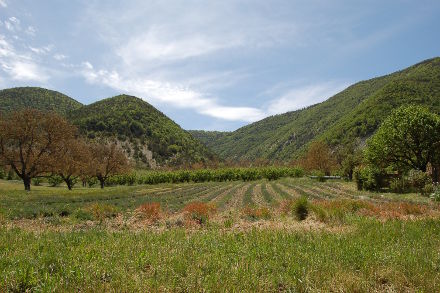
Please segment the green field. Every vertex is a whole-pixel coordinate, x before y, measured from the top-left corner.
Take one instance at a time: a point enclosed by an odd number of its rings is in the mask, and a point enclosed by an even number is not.
[[[318,182],[305,178],[287,178],[274,181],[192,183],[176,184],[121,186],[104,188],[79,188],[69,191],[64,187],[33,186],[31,192],[22,191],[22,182],[0,180],[0,291],[25,292],[59,292],[70,291],[93,292],[144,292],[253,291],[304,292],[440,292],[440,207],[428,198],[413,194],[370,193],[356,191],[354,184],[340,181]],[[200,224],[187,217],[184,211],[186,204],[198,201],[215,206],[216,212],[210,214],[209,220]],[[153,202],[161,205],[160,218],[152,220],[139,213],[138,206]],[[297,219],[292,207],[302,195],[308,198],[308,217],[303,222]]]

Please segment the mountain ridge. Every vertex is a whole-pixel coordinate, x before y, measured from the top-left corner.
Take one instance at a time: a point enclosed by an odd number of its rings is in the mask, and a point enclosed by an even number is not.
[[[364,140],[373,133],[393,108],[406,104],[413,103],[425,105],[435,112],[440,112],[440,58],[436,57],[423,61],[404,69],[385,75],[358,82],[348,87],[325,101],[302,109],[268,117],[226,134],[213,136],[208,133],[192,131],[193,135],[211,147],[221,158],[236,160],[244,159],[249,160],[259,158],[284,161],[298,158],[310,142],[317,140],[323,140],[333,147],[347,143],[357,138]]]

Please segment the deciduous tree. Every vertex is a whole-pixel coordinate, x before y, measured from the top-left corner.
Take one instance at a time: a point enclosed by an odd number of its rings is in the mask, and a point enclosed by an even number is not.
[[[64,119],[58,115],[53,113],[44,113],[37,110],[30,109],[20,110],[0,119],[0,163],[12,169],[23,181],[25,190],[30,190],[31,183],[31,179],[52,171],[62,142],[74,138],[77,129]]]
[[[376,166],[383,168],[391,166],[401,172],[405,172],[411,169],[417,169],[426,172],[428,163],[437,163],[436,153],[440,146],[440,116],[430,112],[428,109],[420,106],[403,106],[394,111],[383,123],[371,139],[367,143],[366,156],[370,163]]]
[[[323,172],[325,174],[329,176],[335,165],[335,161],[328,146],[323,142],[317,141],[312,143],[309,147],[307,152],[303,158],[301,164],[303,168],[310,171],[314,170]]]
[[[86,143],[86,142],[80,139],[69,139],[61,142],[58,155],[55,164],[54,172],[61,177],[66,184],[69,190],[71,190],[76,180],[82,175],[88,174],[87,173],[92,156],[91,156],[90,147]]]
[[[91,153],[93,158],[90,162],[90,169],[91,175],[96,177],[100,182],[101,188],[104,188],[106,182],[110,176],[127,172],[130,169],[129,166],[128,160],[121,148],[120,148],[114,143],[102,143],[100,144],[96,143],[91,145]]]

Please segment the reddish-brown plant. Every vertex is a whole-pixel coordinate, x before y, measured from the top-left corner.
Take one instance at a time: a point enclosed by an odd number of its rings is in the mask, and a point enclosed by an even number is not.
[[[207,222],[212,215],[216,212],[216,208],[214,205],[206,203],[200,202],[193,202],[186,205],[183,210],[184,214],[186,220],[191,221],[193,221],[201,225],[207,223]]]
[[[151,202],[153,203],[146,203],[139,206],[136,210],[136,212],[141,218],[149,220],[153,222],[154,222],[158,221],[161,217],[161,207],[160,203],[156,202]]]

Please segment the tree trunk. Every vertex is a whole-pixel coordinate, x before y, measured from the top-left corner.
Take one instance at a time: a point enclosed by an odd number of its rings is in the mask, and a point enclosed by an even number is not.
[[[105,182],[105,180],[103,179],[97,179],[101,182],[100,183],[101,188],[104,188]]]
[[[351,168],[348,175],[349,181],[352,181],[353,180],[353,176],[354,170],[352,169]]]
[[[23,176],[23,179],[24,187],[26,191],[30,191],[31,187],[31,178],[25,176],[24,178]]]
[[[72,181],[70,180],[66,180],[66,184],[68,188],[68,190],[72,190]]]

